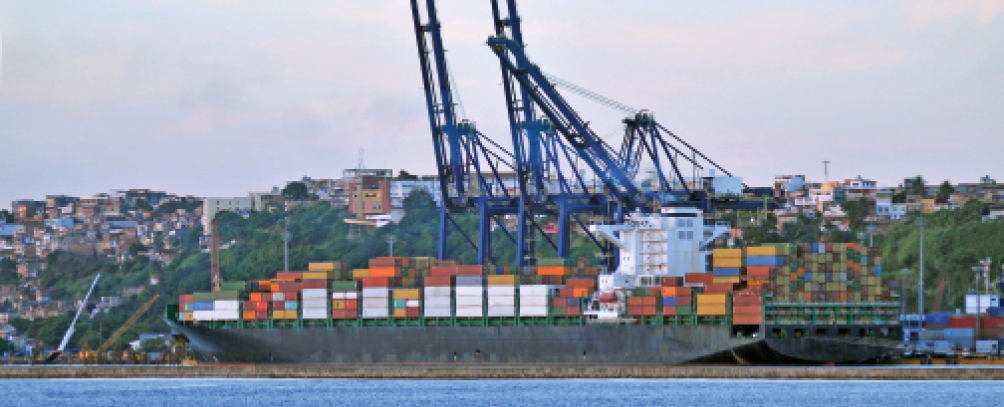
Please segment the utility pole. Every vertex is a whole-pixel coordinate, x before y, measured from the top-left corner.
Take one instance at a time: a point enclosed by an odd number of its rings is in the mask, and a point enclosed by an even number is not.
[[[922,316],[924,313],[924,227],[927,223],[926,218],[919,216],[916,221],[920,228],[920,244],[919,257],[920,261],[919,268],[918,291],[918,313]]]
[[[867,226],[867,230],[869,235],[869,247],[874,247],[874,244],[873,239],[874,235],[877,231],[877,227],[875,224],[871,224]]]
[[[291,238],[291,234],[288,230],[288,216],[285,220],[282,236],[284,243],[284,271],[289,273],[289,261],[288,250],[289,242]]]
[[[386,240],[389,245],[389,256],[392,257],[394,256],[393,251],[394,244],[395,244],[397,240],[395,235],[389,235]]]

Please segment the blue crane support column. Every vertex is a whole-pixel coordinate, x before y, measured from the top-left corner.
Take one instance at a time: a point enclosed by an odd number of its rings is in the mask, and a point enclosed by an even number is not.
[[[570,210],[570,205],[567,194],[562,196],[558,197],[559,213],[557,221],[558,223],[558,232],[557,257],[565,258],[570,256],[570,224],[569,220]]]

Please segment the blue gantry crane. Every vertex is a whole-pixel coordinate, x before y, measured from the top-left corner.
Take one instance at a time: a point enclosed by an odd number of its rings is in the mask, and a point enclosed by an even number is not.
[[[442,196],[439,257],[443,259],[449,225],[457,226],[452,214],[479,213],[479,228],[477,244],[465,234],[466,240],[477,249],[480,265],[491,259],[491,222],[497,223],[517,246],[517,265],[528,265],[539,237],[554,248],[559,258],[570,255],[571,222],[575,221],[586,235],[615,261],[615,249],[590,234],[585,221],[622,222],[625,211],[652,211],[664,206],[696,206],[709,213],[721,209],[748,209],[765,207],[765,203],[746,200],[735,188],[719,192],[714,177],[704,177],[704,169],[714,169],[731,178],[731,174],[655,120],[651,112],[634,109],[543,72],[526,54],[521,23],[515,0],[491,0],[495,31],[486,43],[499,60],[512,142],[512,153],[479,132],[473,122],[458,118],[434,0],[425,0],[425,23],[418,0],[411,0],[412,10]],[[626,113],[623,139],[618,149],[599,137],[559,91],[558,87]],[[499,173],[503,167],[516,173],[516,191],[510,195]],[[543,232],[540,220],[554,217],[558,231],[554,241]],[[643,162],[655,167],[648,185],[636,178]],[[504,216],[516,216],[516,236],[504,227]],[[683,163],[691,165],[694,172],[688,180],[681,168]],[[596,182],[589,183],[585,172],[590,171]],[[488,171],[482,171],[481,164],[489,165]]]

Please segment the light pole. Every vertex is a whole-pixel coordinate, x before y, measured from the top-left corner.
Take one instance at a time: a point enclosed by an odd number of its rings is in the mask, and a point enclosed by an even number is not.
[[[869,247],[873,247],[874,246],[873,237],[877,230],[877,226],[874,224],[870,224],[867,226],[867,230],[869,237]]]
[[[289,242],[291,238],[291,234],[288,230],[288,216],[285,220],[282,236],[284,243],[284,271],[287,272],[289,271],[289,265],[288,248]]]
[[[397,240],[395,235],[389,235],[386,240],[389,246],[389,256],[393,258],[393,247]]]
[[[924,312],[924,227],[926,224],[926,218],[919,216],[916,221],[920,228],[919,270],[918,287],[918,313],[923,316]]]
[[[862,247],[864,247],[864,241],[866,234],[865,232],[858,232],[857,235],[858,238]]]

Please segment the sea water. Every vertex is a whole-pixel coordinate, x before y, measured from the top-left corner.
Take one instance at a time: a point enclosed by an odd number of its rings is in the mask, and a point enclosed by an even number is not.
[[[53,406],[113,406],[117,407],[144,406],[194,407],[203,406],[272,406],[374,406],[381,407],[404,406],[603,406],[607,407],[690,406],[862,407],[867,406],[902,407],[935,406],[1004,407],[1004,384],[994,382],[954,381],[692,380],[643,380],[621,379],[570,380],[351,380],[234,379],[69,379],[65,380],[0,380],[0,406],[36,407]]]

